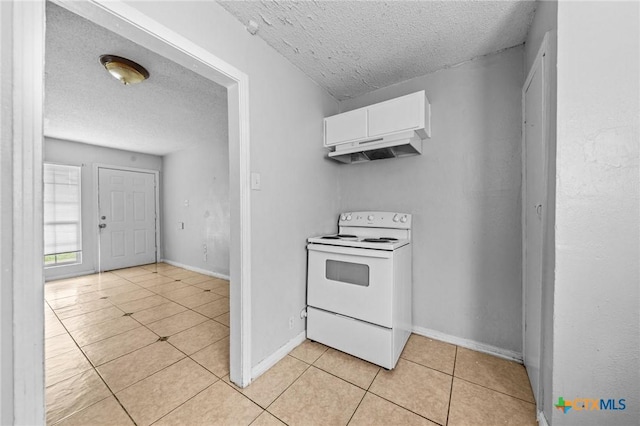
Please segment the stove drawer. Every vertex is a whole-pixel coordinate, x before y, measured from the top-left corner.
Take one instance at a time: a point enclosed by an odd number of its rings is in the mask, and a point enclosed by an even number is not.
[[[309,307],[307,321],[307,338],[321,343],[388,369],[394,368],[402,348],[394,355],[394,330],[320,310]]]
[[[310,244],[308,248],[308,286],[307,301],[308,305],[389,328],[392,328],[392,312],[394,291],[394,254],[390,251],[375,250]]]

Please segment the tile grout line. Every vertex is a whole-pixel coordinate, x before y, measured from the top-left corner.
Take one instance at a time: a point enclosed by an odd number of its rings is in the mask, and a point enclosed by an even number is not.
[[[455,376],[455,371],[457,359],[458,346],[455,346],[454,361],[454,368],[452,374],[451,384],[450,391],[449,400],[447,409],[446,424],[448,425],[451,408],[452,399],[453,387],[454,380]]]
[[[149,425],[152,425],[158,422],[164,418],[177,410],[191,400],[199,395],[204,392],[212,386],[221,381],[224,383],[224,381],[213,373],[210,373],[218,380],[216,380],[212,383],[183,402],[168,412],[157,419],[156,419]]]
[[[338,379],[346,383],[354,386],[365,391],[365,396],[368,392],[398,407],[408,411],[431,422],[435,423],[442,426],[441,424],[431,419],[430,419],[419,413],[415,412],[408,408],[402,406],[388,399],[369,390],[377,377],[383,369],[382,367],[379,367],[377,374],[369,385],[367,389],[365,389],[340,377],[317,366],[314,364],[331,348],[327,348],[313,363],[308,366],[313,367]],[[427,368],[430,368],[411,361],[414,364]],[[354,411],[349,421],[351,421],[351,419],[356,412]],[[431,370],[437,371],[441,373],[446,374],[438,370],[433,369]],[[269,413],[275,416],[276,415],[270,412]],[[358,408],[362,401],[361,399]],[[295,380],[297,381],[299,379],[299,378]],[[282,419],[277,418],[280,420]],[[364,400],[364,395],[363,398]]]
[[[509,394],[499,390],[494,389],[484,385],[479,384],[464,378],[458,376],[454,376],[454,378],[485,389],[498,393],[505,396],[510,397],[519,401],[521,401],[535,406],[535,402],[528,401],[519,397]]]
[[[398,407],[416,415],[429,421],[430,422],[443,426],[445,426],[440,424],[440,423],[412,410],[397,403],[388,399],[385,397],[374,392],[370,390],[373,383],[377,377],[383,369],[381,366],[376,375],[366,391],[366,392],[376,396]],[[416,363],[400,356],[403,360],[408,361],[412,363],[441,373],[446,374],[438,370],[436,370],[418,363]],[[391,371],[390,369],[385,371]]]
[[[105,308],[103,307],[84,312],[81,312],[75,315],[72,315],[64,318],[64,321],[65,320],[77,317],[83,315],[96,312],[101,310],[108,309],[108,307]],[[79,303],[81,304],[76,304],[75,306],[84,304],[96,302],[103,299],[96,299],[96,300],[85,302]],[[55,309],[50,307],[52,311],[56,311],[61,310],[68,307],[73,305],[69,305],[67,306],[63,306],[65,307]],[[56,314],[58,314],[57,311]],[[62,319],[59,320],[62,321]],[[113,307],[113,302],[112,305]]]
[[[148,378],[153,376],[159,373],[183,360],[190,357],[186,356],[176,361],[153,373],[135,382],[130,384],[117,392],[121,392]],[[131,419],[136,426],[137,424],[133,418],[133,417],[126,408],[120,401],[115,393],[108,387],[111,392],[125,412]],[[216,382],[215,380],[211,385],[208,386],[200,392],[193,396],[194,397],[198,394],[205,390]],[[170,413],[191,399],[190,398],[182,404],[178,405],[175,409],[170,411]],[[154,423],[160,420],[163,416],[154,421]],[[168,413],[164,415],[168,415]]]
[[[264,411],[268,411],[268,408],[272,406],[275,401],[279,398],[295,383],[307,372],[312,365],[307,363],[306,362],[307,366],[298,377],[281,392],[274,398],[272,402],[263,409]],[[240,392],[243,395],[262,408],[262,406],[248,396],[247,396]],[[274,414],[275,413],[268,412],[272,415],[278,419],[286,423]],[[287,354],[285,357],[290,355]],[[300,360],[298,361],[305,362]]]
[[[438,425],[443,426],[442,424],[423,415],[412,410],[382,396],[372,391],[367,391],[367,393],[369,393],[400,408],[418,416],[429,421],[430,422]]]
[[[443,374],[453,377],[454,377],[453,372],[450,374],[434,368],[419,363],[406,358],[403,358],[401,357],[403,360],[415,365],[426,368],[433,371]]]
[[[113,304],[112,305],[112,306],[83,314],[76,316],[63,319],[58,318],[61,323],[69,319],[76,318],[80,316],[89,314],[113,308],[115,308],[119,310],[124,314],[125,312],[117,306]],[[70,331],[74,331],[88,326],[92,326],[106,322],[119,317],[120,316],[116,316],[106,319],[106,320],[88,324],[84,326],[75,329]]]
[[[367,392],[369,387],[371,386],[371,383],[367,389],[363,388],[363,387],[349,381],[329,371],[327,371],[320,367],[315,365],[311,365],[322,372],[326,373],[348,384],[356,387]],[[376,372],[376,378],[377,376],[378,372],[377,374]],[[373,382],[374,381],[370,382],[373,383]]]
[[[294,357],[291,357],[297,360],[306,364],[307,366],[301,374],[290,384],[281,392],[280,392],[268,406],[262,409],[286,425],[288,425],[288,423],[279,417],[274,413],[268,410],[281,396],[309,370],[313,365]],[[243,395],[262,408],[259,404],[249,397],[243,394]],[[291,355],[286,355],[289,356]]]
[[[374,377],[367,388],[368,389],[364,389],[364,393],[358,404],[347,422],[347,426],[350,423],[358,410],[364,399],[369,392],[369,390],[371,387],[373,383],[379,374],[382,368],[379,367]]]
[[[290,356],[309,365],[313,365],[319,358],[327,352],[328,348],[327,346],[326,348],[314,361],[310,363],[292,354],[295,349],[295,348],[290,352],[287,354]]]
[[[376,373],[376,374],[373,379],[369,385],[366,390],[366,392],[369,392],[371,387],[382,370],[382,367],[380,367]]]

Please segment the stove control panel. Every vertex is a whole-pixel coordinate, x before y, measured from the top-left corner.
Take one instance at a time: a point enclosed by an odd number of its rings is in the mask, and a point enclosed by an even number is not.
[[[386,228],[411,229],[411,214],[392,212],[375,212],[366,211],[362,212],[346,212],[341,214],[339,218],[339,226],[359,227],[373,227]]]

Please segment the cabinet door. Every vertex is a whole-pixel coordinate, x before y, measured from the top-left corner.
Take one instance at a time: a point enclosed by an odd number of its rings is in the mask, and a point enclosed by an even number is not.
[[[367,137],[367,118],[366,109],[358,109],[356,110],[340,114],[325,118],[324,122],[325,126],[325,146],[331,146],[343,142],[347,142]]]
[[[423,128],[425,124],[425,96],[423,91],[416,93],[373,105],[368,108],[368,137],[379,136],[395,132],[414,129]]]

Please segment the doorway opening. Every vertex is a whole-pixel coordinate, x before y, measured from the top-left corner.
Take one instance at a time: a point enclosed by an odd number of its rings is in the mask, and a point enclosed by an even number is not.
[[[43,4],[31,3],[27,4],[15,3],[13,17],[13,31],[17,43],[24,42],[24,49],[14,53],[14,68],[20,77],[15,84],[15,120],[21,127],[15,130],[14,146],[27,154],[16,159],[20,168],[31,174],[31,179],[13,182],[14,192],[21,194],[24,186],[29,185],[34,197],[17,197],[14,212],[20,219],[16,224],[16,232],[20,232],[25,241],[34,241],[23,251],[34,255],[14,264],[17,269],[13,275],[25,278],[14,281],[14,334],[22,337],[14,342],[13,350],[15,361],[13,365],[15,389],[20,389],[14,402],[16,421],[39,422],[43,417],[44,404],[40,397],[23,398],[19,395],[44,395],[44,371],[28,367],[44,360],[42,348],[42,334],[32,332],[43,329],[42,303],[37,296],[43,292],[42,286],[36,284],[32,289],[24,288],[23,283],[29,277],[36,278],[30,282],[41,282],[43,258],[42,239],[42,187],[41,155],[42,151],[42,110],[38,103],[42,98],[43,40],[35,35],[44,29]],[[248,80],[246,75],[213,55],[123,3],[117,3],[100,5],[88,2],[55,2],[67,9],[106,28],[117,29],[121,35],[182,65],[227,88],[229,97],[230,209],[231,213],[230,270],[232,299],[230,321],[232,330],[230,338],[230,377],[233,382],[245,387],[250,381],[250,254],[249,165]],[[23,104],[21,99],[32,99]]]

